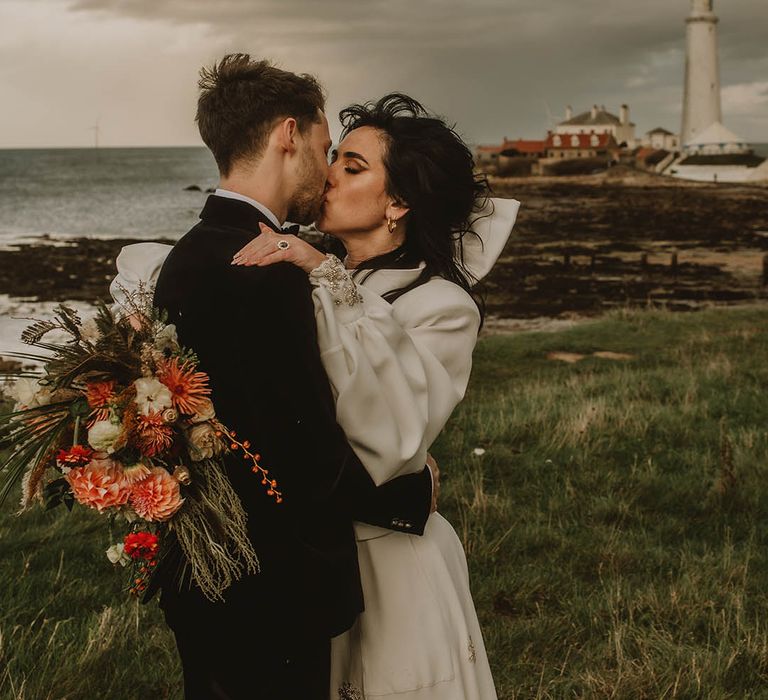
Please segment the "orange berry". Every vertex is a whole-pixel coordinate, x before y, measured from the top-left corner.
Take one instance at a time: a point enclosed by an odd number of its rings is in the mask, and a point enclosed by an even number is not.
[[[256,454],[255,453],[254,458],[256,461],[260,461],[261,460],[261,456],[260,454]]]
[[[274,491],[271,489],[270,488],[267,492],[267,494],[271,496],[274,495]]]
[[[250,442],[247,440],[243,442],[243,447],[247,449],[248,448],[250,447]]]
[[[278,496],[276,499],[277,504],[278,503],[282,503],[283,500],[282,497]]]
[[[276,480],[272,480],[271,483],[272,486],[275,487],[277,486],[277,482]]]
[[[231,447],[231,449],[236,451],[238,449],[238,445],[236,443],[232,443],[230,447]]]

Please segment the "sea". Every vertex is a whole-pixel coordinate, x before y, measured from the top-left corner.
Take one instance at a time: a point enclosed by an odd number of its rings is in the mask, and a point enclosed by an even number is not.
[[[178,238],[195,223],[206,197],[205,190],[216,186],[218,175],[215,163],[209,151],[202,147],[182,148],[116,148],[0,150],[0,246],[45,236],[56,238],[87,237],[153,239],[160,237]],[[199,191],[185,188],[198,187]]]

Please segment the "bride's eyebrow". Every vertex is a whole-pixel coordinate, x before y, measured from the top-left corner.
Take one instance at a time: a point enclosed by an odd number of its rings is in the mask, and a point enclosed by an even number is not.
[[[346,158],[350,158],[362,161],[364,164],[369,165],[368,161],[360,154],[355,152],[347,151],[342,154]]]

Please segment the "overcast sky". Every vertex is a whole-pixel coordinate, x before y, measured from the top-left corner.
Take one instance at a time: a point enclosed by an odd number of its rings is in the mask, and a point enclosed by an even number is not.
[[[286,69],[316,74],[328,89],[330,115],[347,103],[374,98],[393,90],[407,92],[453,122],[469,142],[493,143],[505,137],[541,138],[571,103],[577,112],[601,103],[616,114],[621,103],[628,102],[639,134],[659,125],[679,131],[684,63],[684,33],[690,0],[0,0],[0,147],[86,146],[93,142],[92,125],[99,123],[102,145],[199,145],[193,120],[198,68],[228,52],[238,51],[271,58]],[[768,141],[768,0],[714,0],[719,20],[724,123],[749,141]]]

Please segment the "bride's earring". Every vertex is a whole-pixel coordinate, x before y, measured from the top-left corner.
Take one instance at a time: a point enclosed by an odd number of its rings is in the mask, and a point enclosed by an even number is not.
[[[388,218],[387,221],[387,227],[390,234],[394,233],[395,230],[397,226],[397,219]]]

